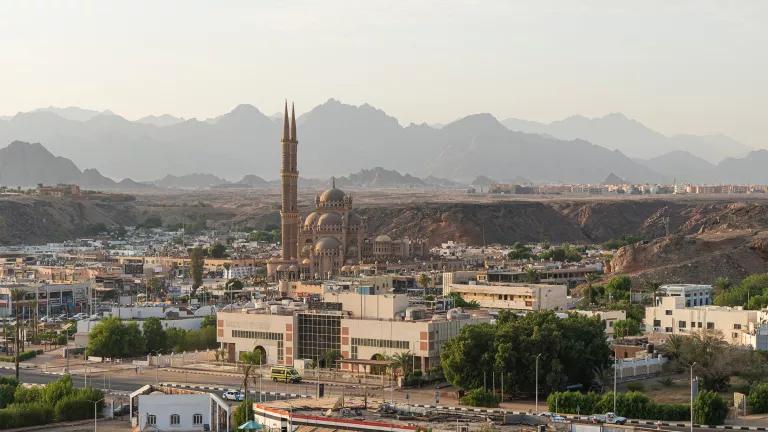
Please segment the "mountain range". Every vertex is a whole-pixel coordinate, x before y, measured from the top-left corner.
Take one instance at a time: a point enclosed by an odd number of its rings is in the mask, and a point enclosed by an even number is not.
[[[490,114],[474,114],[436,128],[425,124],[401,126],[397,119],[370,105],[353,106],[331,99],[299,117],[299,168],[304,178],[324,178],[369,167],[382,167],[408,173],[414,178],[469,182],[479,175],[500,179],[524,178],[534,182],[600,182],[611,173],[633,182],[695,181],[712,182],[768,182],[763,168],[768,152],[760,150],[741,155],[749,149],[726,137],[666,137],[622,115],[614,114],[598,119],[574,117],[548,125],[509,119],[502,123]],[[50,108],[18,114],[0,122],[0,143],[18,140],[41,143],[54,154],[70,159],[84,166],[96,167],[107,176],[117,178],[162,179],[153,183],[174,183],[174,178],[193,173],[207,173],[219,179],[256,175],[263,179],[278,177],[280,118],[266,115],[251,105],[240,105],[228,113],[206,120],[184,119],[168,115],[146,117],[132,122],[109,111],[97,111],[74,108]],[[383,172],[374,170],[375,182],[388,183]],[[718,154],[731,156],[715,165],[712,160]],[[204,184],[213,185],[218,179],[199,179]],[[566,122],[581,127],[565,127]]]
[[[620,113],[613,113],[597,118],[589,118],[577,115],[549,123],[542,123],[512,118],[501,121],[507,128],[518,131],[545,135],[564,140],[581,139],[611,149],[618,150],[630,157],[648,159],[660,156],[671,151],[685,151],[715,164],[729,157],[743,157],[752,149],[725,135],[714,135],[700,136],[681,134],[682,135],[667,136],[651,129],[636,120],[631,119]]]

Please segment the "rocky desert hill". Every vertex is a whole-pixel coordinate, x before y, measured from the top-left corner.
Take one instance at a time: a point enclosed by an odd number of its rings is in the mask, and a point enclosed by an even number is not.
[[[620,249],[610,262],[613,273],[626,273],[635,278],[669,282],[710,282],[720,275],[738,279],[749,273],[768,271],[768,199],[750,196],[726,199],[689,197],[685,198],[559,199],[517,199],[499,200],[494,198],[458,196],[357,191],[355,195],[355,211],[365,217],[370,235],[388,234],[394,237],[424,238],[431,246],[450,240],[479,244],[549,241],[555,243],[593,244],[630,235],[642,237],[646,241]],[[132,200],[111,200],[109,195],[68,199],[15,196],[0,197],[0,244],[39,243],[75,238],[87,234],[94,224],[117,225],[136,225],[151,216],[160,216],[166,225],[204,221],[211,227],[247,229],[261,229],[278,225],[279,193],[251,190],[223,191],[157,195],[138,195]],[[304,214],[310,212],[314,193],[302,193],[299,206]]]

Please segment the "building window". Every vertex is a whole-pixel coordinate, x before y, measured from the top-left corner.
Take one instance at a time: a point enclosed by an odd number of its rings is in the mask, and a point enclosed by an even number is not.
[[[357,359],[358,353],[358,346],[356,345],[352,345],[351,350],[351,359]]]
[[[383,339],[363,338],[352,338],[352,344],[354,345],[370,347],[381,348],[405,349],[409,349],[410,342],[406,341]]]
[[[686,321],[682,321],[682,320],[678,322],[678,327],[681,328],[686,328]]]
[[[672,310],[665,310],[665,315],[672,315]]]
[[[284,345],[282,340],[279,340],[278,343],[277,352],[278,360],[278,364],[282,363],[284,358]]]
[[[741,324],[734,324],[733,327],[734,329],[739,330],[742,328]]]
[[[198,425],[202,424],[203,420],[203,415],[201,414],[194,414],[193,417],[193,423],[194,425]]]
[[[176,414],[172,414],[170,417],[170,424],[173,425],[179,425],[180,423],[180,415]]]
[[[661,320],[654,320],[653,322],[653,326],[656,327],[660,327],[661,325]]]
[[[715,326],[713,322],[707,322],[706,324],[706,328],[711,330],[716,328],[715,327]]]
[[[152,414],[148,414],[147,417],[147,424],[150,425],[156,425],[157,422],[156,417],[156,416]]]
[[[665,332],[667,333],[671,333],[673,332],[673,328],[671,327],[665,327]]]

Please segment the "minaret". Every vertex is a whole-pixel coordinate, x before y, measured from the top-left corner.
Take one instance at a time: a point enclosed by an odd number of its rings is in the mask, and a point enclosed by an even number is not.
[[[298,230],[299,218],[297,206],[297,188],[298,180],[297,159],[297,147],[295,113],[292,106],[292,113],[289,121],[287,102],[286,100],[284,111],[284,118],[283,133],[281,141],[282,151],[282,162],[281,171],[282,193],[281,224],[282,260],[296,260],[298,256]]]

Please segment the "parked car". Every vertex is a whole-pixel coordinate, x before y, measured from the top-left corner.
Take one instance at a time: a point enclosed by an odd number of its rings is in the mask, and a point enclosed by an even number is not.
[[[244,399],[244,394],[242,391],[238,390],[227,390],[222,395],[225,400],[239,401],[243,401]]]
[[[124,404],[116,406],[115,407],[113,411],[113,416],[121,416],[129,414],[130,410],[130,406],[127,404]]]
[[[623,425],[628,421],[625,417],[619,416],[611,412],[609,412],[604,415],[594,415],[589,417],[590,422],[595,423],[603,423]]]

